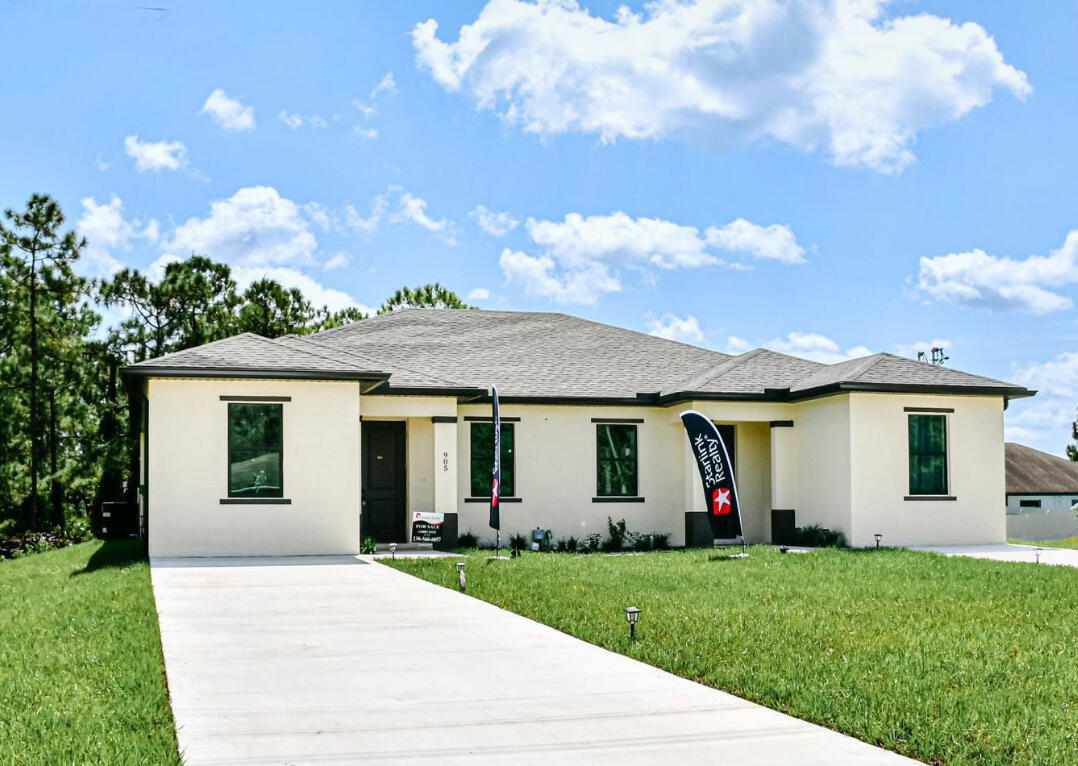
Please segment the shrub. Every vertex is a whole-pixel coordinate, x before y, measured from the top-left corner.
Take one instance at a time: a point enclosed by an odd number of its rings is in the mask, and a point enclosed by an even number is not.
[[[373,538],[367,537],[362,540],[361,549],[361,553],[367,555],[376,553],[376,544]]]
[[[624,549],[627,536],[626,521],[622,519],[615,523],[608,515],[607,528],[608,526],[608,538],[602,542],[602,550],[610,552],[616,551],[620,551]]]
[[[571,535],[565,542],[564,547],[559,544],[559,549],[568,552],[576,552],[579,546],[578,542],[576,538]]]
[[[631,537],[629,547],[636,551],[663,550],[669,548],[670,533],[643,533],[641,534],[632,534]]]
[[[846,541],[843,533],[833,531],[818,524],[795,528],[793,544],[810,547],[846,547]]]
[[[602,539],[598,533],[593,533],[584,537],[578,544],[578,550],[583,553],[592,553],[600,550]]]
[[[526,537],[521,534],[513,534],[510,538],[510,547],[515,550],[525,550],[528,546],[528,542]]]
[[[478,548],[478,538],[474,533],[466,532],[458,535],[458,547],[463,548]]]

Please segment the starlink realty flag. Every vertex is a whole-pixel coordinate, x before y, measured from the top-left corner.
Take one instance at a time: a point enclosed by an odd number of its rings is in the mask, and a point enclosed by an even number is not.
[[[500,496],[501,460],[500,450],[501,431],[497,388],[492,386],[492,419],[493,441],[493,461],[492,484],[489,518],[489,527],[500,531],[500,508],[499,504]]]
[[[710,419],[696,411],[688,410],[680,414],[698,466],[708,507],[708,518],[714,537],[726,539],[736,537],[743,534],[736,485],[727,448],[718,429]]]

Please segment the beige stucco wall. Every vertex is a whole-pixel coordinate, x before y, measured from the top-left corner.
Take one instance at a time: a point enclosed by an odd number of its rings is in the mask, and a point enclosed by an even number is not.
[[[797,488],[794,506],[797,526],[803,527],[817,524],[849,536],[851,528],[852,499],[851,494],[851,470],[852,466],[849,395],[838,395],[799,402],[792,411],[792,434],[783,434],[795,444],[796,464],[788,469],[797,473]]]
[[[328,554],[357,553],[359,547],[360,467],[359,394],[357,383],[266,380],[151,379],[148,383],[149,411],[149,551],[152,556]],[[290,505],[221,505],[219,500],[227,497],[227,402],[219,400],[222,395],[292,397],[283,404],[283,486]]]
[[[986,397],[904,395],[860,393],[850,395],[851,451],[852,460],[851,497],[853,508],[850,543],[855,546],[872,546],[874,533],[882,533],[884,545],[1000,543],[1006,539],[1005,521],[1003,415],[1002,398]],[[949,492],[956,500],[908,501],[908,414],[905,407],[954,409],[947,415]]]

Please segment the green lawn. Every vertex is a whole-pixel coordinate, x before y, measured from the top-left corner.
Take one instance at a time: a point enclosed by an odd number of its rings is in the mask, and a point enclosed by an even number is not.
[[[158,628],[147,563],[138,542],[92,542],[0,563],[0,764],[179,764],[174,727],[167,695]]]
[[[1032,546],[1049,547],[1078,549],[1078,536],[1055,540],[1039,541],[1025,541],[1014,539],[1008,541],[1014,544]]]
[[[382,561],[446,587],[457,587],[456,560],[467,560],[469,593],[615,651],[922,760],[951,764],[1078,764],[1078,571],[1068,568],[1005,563],[894,550],[872,551],[827,550],[809,554],[783,554],[770,548],[751,548],[749,560],[732,559],[722,552],[696,551],[614,556],[525,553],[521,559],[488,563],[486,551],[455,558]],[[622,609],[630,605],[641,607],[640,640],[630,645]]]

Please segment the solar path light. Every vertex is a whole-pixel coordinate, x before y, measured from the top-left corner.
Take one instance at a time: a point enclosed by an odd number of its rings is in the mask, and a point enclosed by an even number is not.
[[[456,562],[456,568],[458,573],[459,583],[459,588],[462,593],[466,592],[466,583],[465,562]]]
[[[390,543],[389,545],[389,549],[391,553],[391,558],[395,560],[395,556],[397,545],[396,543]]]
[[[625,608],[625,615],[630,627],[630,639],[635,641],[635,627],[640,618],[641,610],[633,606]]]
[[[874,533],[875,544],[876,550],[879,550],[882,537],[882,534],[878,533]]]

